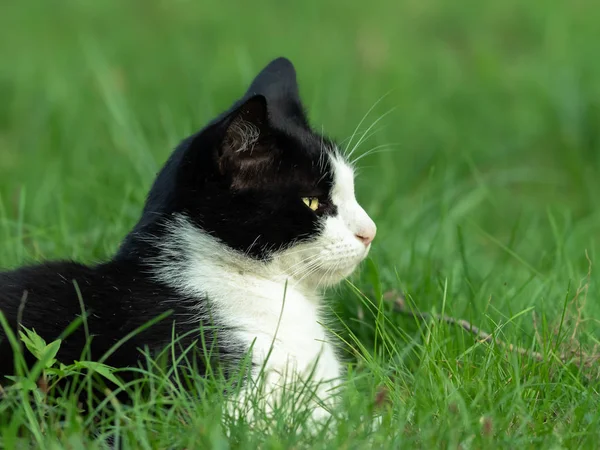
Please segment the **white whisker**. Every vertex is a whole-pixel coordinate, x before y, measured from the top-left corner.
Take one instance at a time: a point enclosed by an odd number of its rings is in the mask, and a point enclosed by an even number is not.
[[[361,126],[368,116],[380,102],[388,96],[392,91],[390,90],[379,98],[367,111],[357,125],[353,133],[350,137],[346,146],[344,150],[344,154],[346,154],[348,158],[352,155],[347,155],[347,151],[350,146],[351,145],[355,135],[356,135],[357,131]]]
[[[351,151],[347,154],[347,158],[350,159],[355,150],[357,149],[364,140],[366,135],[371,129],[388,115],[395,111],[396,107],[394,107],[389,110],[383,114],[370,125],[362,136],[354,146]]]
[[[354,166],[357,162],[366,157],[373,154],[384,153],[384,152],[396,150],[394,147],[398,147],[401,143],[394,143],[390,144],[384,144],[374,147],[363,153],[359,155],[350,162]]]

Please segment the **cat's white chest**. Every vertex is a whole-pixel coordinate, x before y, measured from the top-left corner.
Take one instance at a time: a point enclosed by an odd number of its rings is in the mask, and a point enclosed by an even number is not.
[[[300,378],[316,385],[316,398],[310,394],[311,400],[331,402],[333,393],[332,389],[338,385],[342,370],[341,366],[319,312],[320,295],[316,287],[307,282],[298,287],[291,282],[287,283],[288,276],[275,261],[267,264],[240,255],[225,248],[216,240],[207,234],[200,232],[182,218],[171,241],[178,245],[163,248],[163,254],[154,262],[157,278],[188,296],[196,297],[203,300],[190,307],[191,320],[209,320],[222,330],[218,338],[221,345],[234,351],[251,351],[253,366],[253,380],[257,382],[258,375],[265,375],[263,388],[269,390],[271,395],[264,396],[272,404],[277,398],[283,385],[302,388],[296,381]],[[181,260],[181,253],[188,255],[183,265],[172,264],[172,258]],[[314,416],[325,416],[324,408],[315,407]],[[246,389],[253,390],[251,382]]]
[[[246,276],[238,288],[232,285],[226,291],[211,299],[221,322],[230,329],[235,340],[243,342],[252,352],[253,363],[259,370],[263,367],[267,370],[289,377],[292,373],[316,382],[331,382],[340,376],[340,364],[319,315],[317,294],[311,296],[282,283]]]

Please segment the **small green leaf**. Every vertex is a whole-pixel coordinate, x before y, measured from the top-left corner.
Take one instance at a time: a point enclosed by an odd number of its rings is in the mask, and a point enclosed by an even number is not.
[[[46,346],[45,340],[38,335],[34,330],[30,330],[24,327],[22,327],[25,332],[19,330],[19,334],[22,341],[26,346],[29,351],[39,360],[41,357]]]
[[[46,361],[45,368],[49,368],[53,366],[56,362],[55,358],[60,348],[61,340],[56,340],[51,343],[45,346],[43,352],[43,358],[39,358]]]
[[[121,382],[113,373],[114,369],[107,365],[101,363],[90,361],[79,361],[75,363],[77,367],[83,367],[96,372],[102,376],[115,384],[123,389],[123,385]]]
[[[14,385],[11,387],[27,391],[33,391],[37,389],[37,386],[35,382],[29,379],[24,377],[10,376],[6,376],[6,378],[14,382]]]

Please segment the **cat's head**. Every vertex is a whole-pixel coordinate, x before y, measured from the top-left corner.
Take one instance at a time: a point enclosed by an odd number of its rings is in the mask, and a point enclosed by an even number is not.
[[[314,285],[331,285],[348,276],[367,255],[377,227],[355,198],[353,169],[347,162],[335,143],[310,128],[299,97],[294,68],[287,59],[281,58],[270,63],[255,79],[246,94],[229,110],[179,146],[159,175],[150,193],[139,227],[152,223],[159,217],[186,217],[202,234],[244,258],[258,262],[261,266]]]

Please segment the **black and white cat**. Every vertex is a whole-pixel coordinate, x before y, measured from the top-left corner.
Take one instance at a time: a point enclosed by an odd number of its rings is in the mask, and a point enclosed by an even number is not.
[[[326,390],[341,376],[341,366],[324,327],[320,323],[321,291],[348,276],[367,255],[377,227],[355,199],[353,169],[333,142],[310,129],[299,95],[294,68],[287,59],[280,58],[270,63],[256,78],[245,95],[226,112],[178,146],[156,178],[139,221],[110,261],[91,267],[72,262],[50,262],[0,274],[0,308],[15,331],[21,325],[33,329],[47,341],[55,339],[82,313],[77,288],[85,306],[93,359],[100,357],[124,336],[165,311],[172,310],[174,314],[130,339],[105,361],[115,367],[135,367],[143,347],[158,352],[172,341],[172,326],[190,342],[196,339],[202,325],[216,325],[216,336],[203,337],[215,343],[222,358],[234,364],[250,349],[254,375],[264,366],[271,401],[291,377],[309,375],[323,383],[318,396],[326,397]],[[82,326],[62,342],[57,358],[66,364],[80,358],[87,338]],[[13,354],[4,334],[0,329],[0,376],[12,373]],[[315,417],[325,412],[315,407]]]

